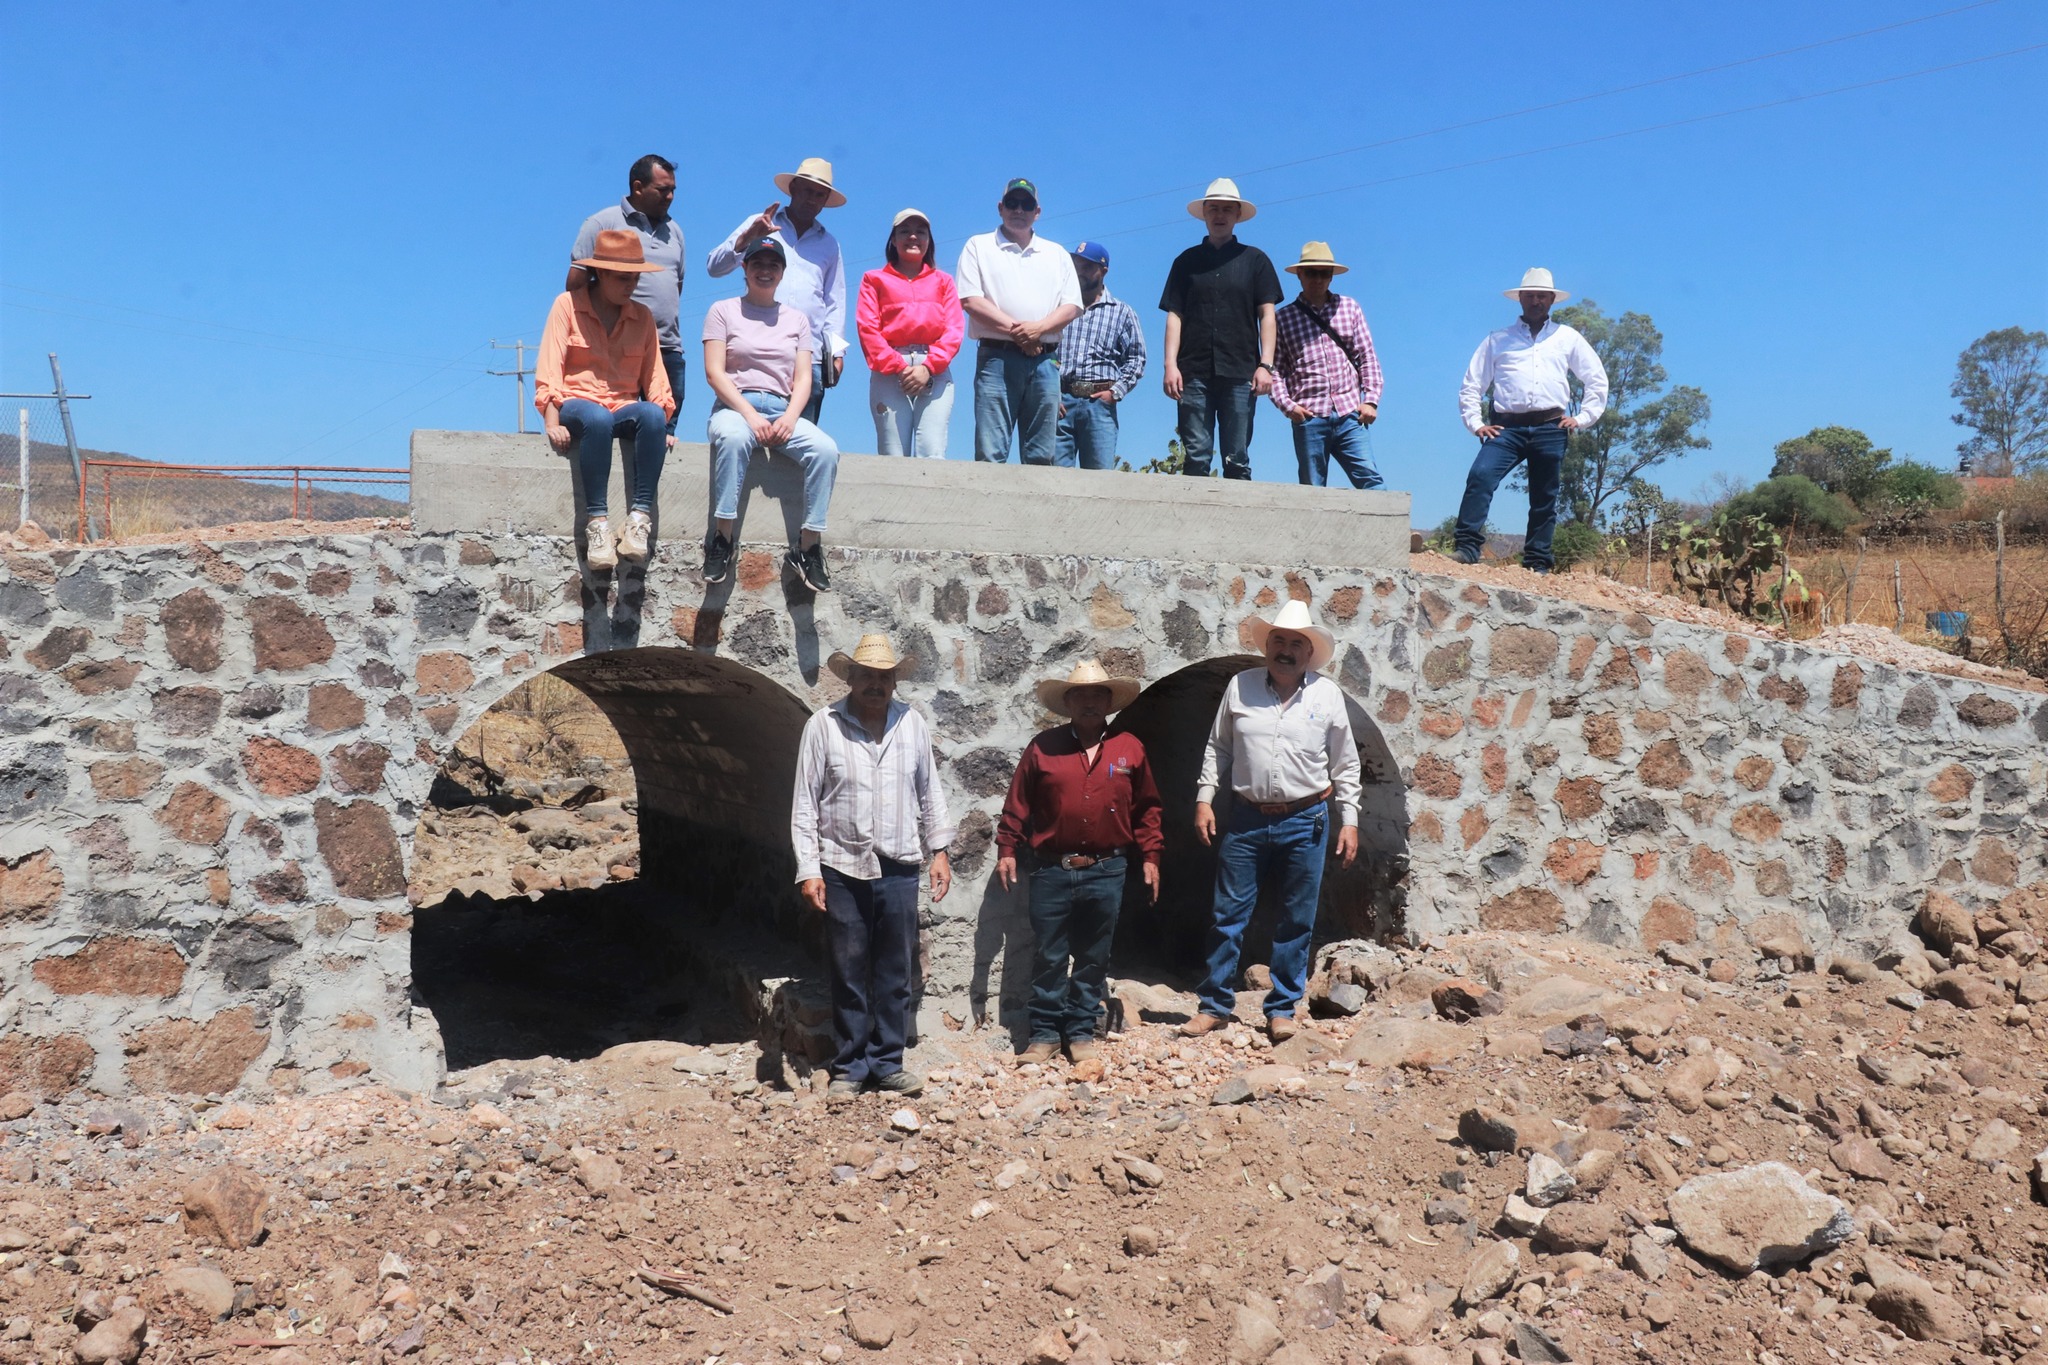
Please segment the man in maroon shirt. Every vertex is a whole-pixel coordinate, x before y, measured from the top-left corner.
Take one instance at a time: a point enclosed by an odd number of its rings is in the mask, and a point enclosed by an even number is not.
[[[1160,796],[1142,744],[1134,735],[1106,735],[1108,715],[1128,705],[1143,687],[1137,680],[1110,678],[1096,660],[1080,662],[1069,677],[1037,683],[1040,704],[1071,723],[1037,734],[1019,760],[996,833],[998,883],[1009,890],[1017,880],[1019,846],[1028,844],[1035,864],[1030,876],[1030,913],[1036,941],[1029,1007],[1030,1036],[1021,1061],[1047,1062],[1064,1046],[1076,1064],[1096,1056],[1095,1029],[1104,991],[1107,962],[1122,898],[1128,857],[1135,851],[1143,857],[1143,878],[1153,900],[1157,900],[1163,843]]]

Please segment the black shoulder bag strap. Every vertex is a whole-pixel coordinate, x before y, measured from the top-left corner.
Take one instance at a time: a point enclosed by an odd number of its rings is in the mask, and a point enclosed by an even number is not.
[[[1330,322],[1310,309],[1304,304],[1297,303],[1298,310],[1331,340],[1352,364],[1354,369],[1358,367],[1359,361],[1343,338],[1339,334]],[[1333,314],[1335,302],[1342,297],[1332,292],[1331,297]]]

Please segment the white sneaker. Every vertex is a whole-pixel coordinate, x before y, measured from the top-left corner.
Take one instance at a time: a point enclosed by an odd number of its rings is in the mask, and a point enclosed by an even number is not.
[[[607,518],[597,517],[587,522],[585,562],[592,570],[611,570],[617,565],[618,557]]]
[[[619,534],[617,540],[617,552],[620,559],[644,562],[649,556],[649,539],[652,529],[651,519],[646,513],[636,510],[629,513],[628,524]]]

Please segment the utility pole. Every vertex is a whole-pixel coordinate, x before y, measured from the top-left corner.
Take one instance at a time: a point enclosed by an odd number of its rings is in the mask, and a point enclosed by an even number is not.
[[[516,387],[516,411],[517,431],[522,434],[527,433],[525,424],[527,409],[525,382],[527,376],[534,372],[525,365],[524,352],[530,345],[521,340],[510,343],[499,343],[494,340],[489,344],[493,350],[515,349],[515,368],[508,370],[488,370],[488,374],[515,377]]]
[[[83,483],[82,460],[69,407],[70,401],[89,401],[93,395],[72,393],[65,390],[57,353],[48,353],[53,380],[53,391],[48,393],[0,393],[0,399],[30,399],[55,400],[58,410],[70,460],[73,466],[75,489],[83,502]],[[88,513],[87,533],[90,538],[99,535],[96,514]],[[27,496],[24,488],[23,499]]]

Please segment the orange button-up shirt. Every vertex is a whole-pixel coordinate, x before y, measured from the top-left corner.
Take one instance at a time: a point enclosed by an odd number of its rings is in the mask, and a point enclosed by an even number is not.
[[[667,417],[675,414],[676,404],[660,355],[656,325],[647,307],[632,300],[623,305],[614,328],[607,332],[583,289],[560,293],[551,307],[535,365],[535,405],[542,414],[571,399],[587,399],[614,411],[630,403],[644,400],[657,404]]]

